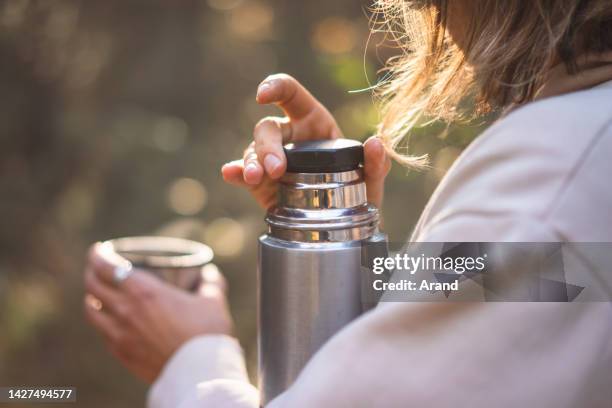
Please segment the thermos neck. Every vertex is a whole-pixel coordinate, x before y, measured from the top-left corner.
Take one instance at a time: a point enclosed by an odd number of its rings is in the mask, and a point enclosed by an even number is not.
[[[366,191],[362,168],[341,172],[319,173],[286,173],[279,182],[278,206],[270,210],[266,219],[271,236],[284,240],[308,242],[340,242],[366,239],[377,232],[378,220],[378,210],[367,203]]]
[[[362,169],[336,173],[287,173],[281,178],[278,199],[278,207],[293,208],[308,210],[327,209],[344,209],[356,207],[367,203],[366,192]]]

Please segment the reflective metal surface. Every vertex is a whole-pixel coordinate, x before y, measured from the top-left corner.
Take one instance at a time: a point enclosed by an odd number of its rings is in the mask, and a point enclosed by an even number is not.
[[[289,387],[312,356],[329,338],[363,312],[361,270],[364,242],[373,239],[378,239],[378,210],[367,203],[362,169],[338,173],[288,173],[281,179],[278,206],[270,211],[266,218],[269,229],[268,234],[260,237],[258,278],[259,282],[259,374],[262,405],[266,404]]]
[[[260,239],[259,298],[259,378],[262,401],[264,405],[291,385],[310,358],[332,335],[362,313],[360,290],[360,241],[345,243],[292,243],[264,235]]]
[[[376,232],[378,221],[378,209],[368,204],[362,169],[339,173],[286,173],[281,180],[278,205],[268,213],[266,220],[269,226],[269,233],[273,236],[287,240],[305,242],[339,242],[365,239]]]
[[[118,254],[131,262],[134,267],[146,271],[171,284],[187,291],[195,291],[199,287],[205,267],[213,259],[213,252],[209,247],[201,243],[189,240],[168,237],[148,236],[131,237],[119,238],[107,241],[102,245],[108,245]]]

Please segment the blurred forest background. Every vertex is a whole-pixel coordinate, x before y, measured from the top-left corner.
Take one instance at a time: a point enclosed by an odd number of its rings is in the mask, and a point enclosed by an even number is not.
[[[257,84],[270,73],[286,72],[295,76],[334,113],[347,137],[363,139],[371,135],[378,118],[370,92],[348,93],[374,84],[386,58],[396,53],[376,35],[369,41],[368,1],[194,0],[0,0],[0,385],[68,385],[78,387],[78,407],[143,407],[146,388],[117,364],[82,318],[82,270],[86,248],[94,241],[127,235],[160,234],[196,239],[213,247],[216,262],[229,279],[231,306],[236,317],[238,334],[253,369],[256,356],[255,268],[257,236],[265,230],[262,213],[243,191],[224,185],[218,172],[223,163],[239,156],[251,138],[252,126],[263,116],[277,113],[275,109],[257,106],[254,99]],[[394,241],[405,240],[441,176],[480,127],[459,127],[443,133],[439,124],[419,130],[411,143],[414,153],[431,153],[432,170],[416,174],[395,166],[388,181],[383,211],[387,221],[386,230]]]

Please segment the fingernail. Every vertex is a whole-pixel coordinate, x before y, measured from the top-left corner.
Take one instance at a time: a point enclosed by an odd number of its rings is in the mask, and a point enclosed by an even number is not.
[[[281,165],[281,160],[273,154],[268,154],[264,159],[264,166],[269,175],[275,172]]]
[[[251,162],[246,165],[245,170],[246,173],[253,173],[251,172],[257,171],[257,166],[255,163]]]
[[[270,92],[273,87],[273,81],[264,81],[258,86],[256,99],[259,100],[268,93]]]

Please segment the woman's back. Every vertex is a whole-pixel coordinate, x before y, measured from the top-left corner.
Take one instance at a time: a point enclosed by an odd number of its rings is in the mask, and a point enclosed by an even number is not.
[[[612,155],[612,80],[590,89],[541,100],[525,105],[501,119],[476,140],[461,156],[449,171],[432,197],[413,234],[412,241],[523,241],[612,242],[612,191],[610,187],[610,162]]]

